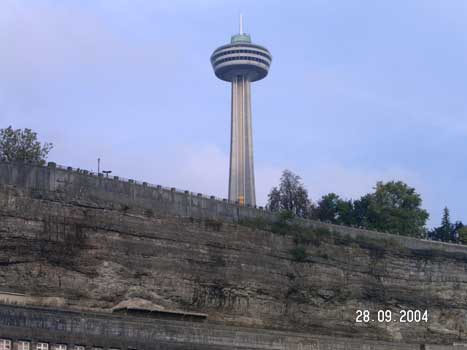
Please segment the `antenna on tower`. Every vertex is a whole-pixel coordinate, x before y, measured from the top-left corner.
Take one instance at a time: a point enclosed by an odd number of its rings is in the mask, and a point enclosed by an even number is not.
[[[239,23],[239,34],[242,35],[243,35],[243,16],[244,15],[240,14]]]

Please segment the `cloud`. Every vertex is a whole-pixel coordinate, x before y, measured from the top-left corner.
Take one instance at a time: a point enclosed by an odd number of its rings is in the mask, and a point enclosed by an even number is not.
[[[403,125],[411,128],[441,130],[460,135],[467,133],[467,120],[465,116],[466,109],[464,101],[450,91],[440,87],[440,81],[430,76],[425,76],[422,72],[414,71],[413,75],[417,77],[417,84],[424,84],[424,89],[415,89],[415,82],[402,83],[402,72],[391,72],[372,65],[362,67],[356,64],[346,63],[340,66],[316,67],[311,69],[307,67],[308,72],[303,78],[307,85],[307,93],[311,99],[319,96],[321,100],[325,100],[328,105],[337,101],[341,101],[335,108],[339,109],[339,104],[345,108],[349,105],[357,111],[355,117],[361,123],[387,122]],[[407,70],[410,64],[402,68]],[[365,70],[367,74],[360,74]]]
[[[209,195],[213,195],[223,198],[227,198],[229,156],[213,145],[204,145],[194,145],[190,147],[184,146],[175,151],[176,157],[170,160],[172,172],[162,175],[165,182],[171,182],[184,189]]]
[[[107,79],[126,77],[143,77],[159,65],[175,65],[179,57],[177,48],[168,41],[142,38],[129,40],[113,26],[109,18],[99,16],[99,12],[69,2],[60,4],[55,2],[41,1],[25,1],[5,0],[0,6],[0,71],[2,75],[21,82],[25,80],[62,80],[69,75],[81,79],[96,78]],[[168,77],[171,73],[164,69],[159,69],[158,76]]]
[[[67,1],[63,2],[40,0],[35,1],[17,0],[5,0],[0,2],[0,104],[2,123],[19,125],[24,124],[29,127],[40,128],[52,122],[48,129],[60,126],[65,134],[67,126],[62,122],[67,118],[71,124],[84,119],[77,131],[86,129],[90,118],[97,123],[107,120],[117,120],[124,112],[128,114],[138,112],[142,115],[157,102],[162,106],[168,89],[167,84],[159,83],[174,81],[183,74],[176,66],[190,68],[190,64],[179,64],[187,59],[179,53],[181,48],[162,35],[154,37],[139,36],[118,27],[125,17],[116,19],[101,13],[85,2]],[[158,21],[150,28],[157,33]],[[138,31],[145,30],[138,27]]]
[[[366,169],[359,167],[354,167],[344,166],[340,164],[325,164],[317,166],[315,169],[307,169],[303,176],[303,180],[308,186],[311,197],[316,200],[323,195],[330,192],[334,192],[345,198],[349,198],[356,199],[363,195],[372,191],[377,181],[382,181],[401,180],[418,189],[423,186],[423,181],[419,175],[405,169],[396,168],[376,169]]]

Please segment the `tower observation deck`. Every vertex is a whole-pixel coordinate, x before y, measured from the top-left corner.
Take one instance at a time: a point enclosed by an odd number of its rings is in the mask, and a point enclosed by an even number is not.
[[[240,18],[240,33],[231,37],[231,44],[224,45],[216,49],[211,56],[211,62],[216,76],[220,79],[231,83],[232,87],[231,104],[231,139],[229,185],[229,200],[237,201],[242,205],[256,205],[253,152],[252,128],[251,95],[250,83],[262,79],[267,76],[272,59],[270,52],[264,47],[251,42],[250,35],[243,33],[242,21]]]

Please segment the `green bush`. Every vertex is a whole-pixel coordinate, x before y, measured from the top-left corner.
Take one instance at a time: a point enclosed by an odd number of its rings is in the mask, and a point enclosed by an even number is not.
[[[295,218],[295,214],[291,211],[285,210],[281,211],[280,211],[277,216],[278,216],[278,221],[285,222],[289,222],[289,221],[294,219]]]
[[[294,218],[295,217],[293,213],[289,211],[282,211],[277,214],[277,216],[276,220],[272,223],[271,228],[272,233],[277,233],[282,235],[293,234],[293,232],[297,230],[297,225],[292,222]]]
[[[271,223],[266,220],[265,218],[261,217],[254,217],[256,218],[247,219],[243,219],[238,221],[238,224],[244,226],[254,229],[264,230],[267,231],[271,231]]]
[[[406,253],[406,249],[395,239],[383,237],[372,237],[358,236],[354,238],[347,234],[335,233],[326,227],[308,227],[293,218],[295,217],[289,212],[283,211],[278,214],[276,219],[273,223],[261,217],[242,221],[239,224],[258,229],[269,231],[278,234],[292,236],[294,243],[298,246],[293,251],[293,255],[297,257],[295,260],[302,261],[305,246],[310,245],[318,247],[323,243],[335,244],[349,246],[355,248],[360,248],[369,250],[371,255],[377,258],[385,255],[387,251]]]
[[[334,236],[330,230],[326,228],[313,228],[296,225],[292,233],[294,238],[294,242],[297,244],[302,244],[306,245],[310,244],[318,246],[324,241],[326,242],[330,242],[334,240]]]
[[[306,260],[307,256],[307,253],[305,247],[301,245],[299,245],[292,249],[290,252],[294,260],[298,262],[302,262]]]

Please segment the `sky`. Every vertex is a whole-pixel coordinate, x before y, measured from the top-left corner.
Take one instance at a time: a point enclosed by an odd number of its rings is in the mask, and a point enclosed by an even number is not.
[[[324,194],[334,192],[347,199],[356,199],[373,190],[377,181],[401,180],[415,188],[430,214],[429,226],[439,225],[444,206],[450,208],[452,220],[467,220],[467,99],[467,1],[399,0],[385,1],[363,0],[236,0],[1,0],[0,5],[0,127],[30,128],[37,132],[40,139],[55,144],[49,159],[63,165],[96,171],[99,157],[103,168],[121,176],[219,197],[227,197],[230,131],[230,85],[216,78],[209,61],[211,53],[238,32],[238,16],[243,13],[245,29],[254,42],[267,47],[274,57],[268,77],[252,85],[253,135],[258,206],[266,204],[268,191],[278,183],[282,171],[287,168],[301,176],[312,200],[316,201]]]

